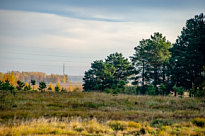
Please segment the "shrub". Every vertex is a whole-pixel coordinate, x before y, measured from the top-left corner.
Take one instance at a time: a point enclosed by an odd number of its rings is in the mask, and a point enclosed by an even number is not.
[[[55,92],[59,92],[61,88],[60,84],[58,82],[55,87]]]
[[[182,87],[177,87],[175,84],[173,87],[173,90],[175,90],[181,99],[183,97],[184,93],[184,88]]]
[[[62,87],[61,92],[67,92],[66,88]]]
[[[203,91],[198,89],[196,92],[195,96],[198,97],[203,97],[204,96]]]
[[[116,88],[112,91],[112,94],[118,94],[119,90],[120,89]]]
[[[122,131],[126,129],[128,125],[128,123],[124,121],[112,121],[107,124],[112,128],[112,129],[117,131],[120,130]]]
[[[98,108],[98,106],[96,104],[92,103],[88,103],[88,107],[94,108]]]
[[[110,89],[108,88],[106,88],[105,91],[107,93],[111,93]]]
[[[80,88],[77,86],[76,85],[73,91],[76,92],[80,92]]]
[[[201,118],[196,118],[192,120],[192,123],[200,127],[205,127],[205,119]]]
[[[129,122],[128,123],[128,127],[139,128],[143,127],[142,126],[141,123],[138,123],[131,121]]]
[[[155,89],[154,85],[151,84],[147,89],[148,93],[148,95],[155,95],[156,93],[155,94],[156,87]]]

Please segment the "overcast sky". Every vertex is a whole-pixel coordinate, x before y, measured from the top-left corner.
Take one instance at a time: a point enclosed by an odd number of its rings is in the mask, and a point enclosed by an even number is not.
[[[149,38],[155,32],[160,32],[173,44],[180,33],[187,20],[201,13],[205,13],[205,0],[0,0],[0,72],[14,71],[33,71],[44,72],[48,74],[63,74],[63,63],[65,63],[65,74],[72,75],[84,75],[84,72],[90,68],[92,62],[96,60],[105,59],[110,53],[121,52],[127,58],[134,53],[134,47],[138,45],[140,40]]]

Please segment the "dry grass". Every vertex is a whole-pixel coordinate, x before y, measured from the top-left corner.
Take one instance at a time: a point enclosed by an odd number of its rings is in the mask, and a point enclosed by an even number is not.
[[[31,135],[85,135],[110,135],[108,136],[117,135],[131,135],[129,136],[138,135],[150,135],[163,136],[168,135],[166,136],[173,135],[194,135],[198,136],[198,135],[202,136],[205,135],[205,127],[195,126],[197,125],[192,124],[192,122],[183,122],[178,124],[174,124],[169,126],[162,126],[158,128],[151,127],[147,122],[142,123],[138,123],[131,121],[132,122],[126,121],[112,121],[100,122],[95,119],[89,120],[84,119],[84,120],[78,117],[78,118],[73,119],[63,118],[62,119],[52,118],[49,119],[43,118],[27,120],[14,120],[9,124],[0,126],[0,135],[3,136],[8,136]]]
[[[91,93],[83,92],[73,92],[63,93],[47,92],[43,93],[37,92],[30,93],[22,92],[18,92],[16,97],[10,94],[6,98],[6,102],[3,106],[3,109],[0,113],[0,124],[7,124],[9,120],[18,119],[28,119],[35,118],[37,119],[41,117],[48,118],[56,117],[60,119],[66,117],[66,118],[79,117],[79,116],[83,119],[90,119],[95,118],[100,121],[115,120],[129,121],[140,122],[148,122],[151,126],[155,127],[159,127],[165,125],[170,125],[184,121],[186,122],[191,120],[196,117],[205,118],[205,98],[182,98],[174,97],[152,96],[145,96],[137,95],[139,96],[119,94],[114,96],[110,94],[90,92]]]

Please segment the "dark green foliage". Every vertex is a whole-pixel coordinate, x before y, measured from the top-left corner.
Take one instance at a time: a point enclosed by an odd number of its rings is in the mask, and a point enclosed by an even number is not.
[[[31,84],[33,85],[33,92],[34,90],[34,86],[36,83],[36,81],[35,80],[31,80]]]
[[[3,90],[4,90],[8,91],[10,88],[10,84],[8,78],[3,85]]]
[[[189,91],[189,97],[193,97],[194,95],[194,90],[191,88]]]
[[[117,87],[118,83],[122,80],[124,80],[124,82],[128,82],[128,78],[132,73],[133,68],[130,64],[128,60],[123,57],[121,53],[116,53],[114,54],[110,54],[105,61],[101,60],[92,62],[91,65],[91,69],[85,72],[85,75],[83,79],[84,81],[83,87],[85,91],[90,90],[94,90],[104,92],[105,88],[109,88],[109,89],[113,88],[113,86]]]
[[[41,92],[45,92],[46,84],[45,82],[40,82],[39,84],[39,88],[38,88]]]
[[[173,89],[176,93],[177,91],[177,94],[180,95],[178,96],[182,98],[184,94],[184,88],[182,87],[178,87],[175,85],[174,84]]]
[[[156,95],[156,91],[155,93],[156,89],[152,83],[150,86],[149,84],[149,87],[147,89],[148,95]]]
[[[112,94],[118,94],[120,90],[118,89],[120,88],[115,88],[112,92]]]
[[[17,89],[19,90],[23,90],[24,85],[25,86],[24,82],[20,81],[19,79],[17,82],[18,87],[17,85]]]
[[[60,87],[59,86],[55,86],[55,92],[59,92],[60,91]]]
[[[17,93],[17,89],[14,85],[14,88],[11,89],[13,89],[12,92],[13,96],[15,97]]]
[[[32,89],[30,83],[29,85],[24,87],[24,91],[27,91]]]
[[[3,90],[3,86],[4,82],[3,83],[0,79],[0,90]]]
[[[107,93],[111,93],[110,89],[108,88],[106,88],[105,91]]]
[[[62,87],[61,92],[67,92],[66,88]]]
[[[186,89],[189,89],[194,88],[195,91],[197,87],[199,87],[203,88],[203,82],[205,81],[204,74],[204,70],[203,66],[205,66],[205,39],[205,25],[203,13],[198,16],[197,14],[194,18],[187,20],[186,25],[181,32],[181,34],[173,45],[173,48],[171,49],[172,55],[170,59],[169,73],[171,76],[171,81],[173,85],[176,84],[177,86],[181,86]]]
[[[121,93],[124,93],[125,89],[125,87],[124,87],[126,83],[124,82],[126,81],[121,80],[118,84],[117,86],[120,90]]]
[[[163,34],[158,33],[154,33],[154,35],[149,39],[142,39],[144,40],[140,41],[140,45],[134,48],[135,50],[135,55],[134,53],[132,57],[130,57],[133,64],[136,68],[135,73],[136,77],[133,78],[134,80],[133,84],[137,84],[141,83],[142,87],[142,92],[146,93],[145,92],[145,85],[148,84],[153,80],[153,84],[155,88],[157,89],[156,86],[163,82],[165,82],[165,71],[166,67],[165,65],[170,56],[169,48],[171,47],[171,43],[168,41],[165,40],[167,39],[161,35]],[[156,91],[156,93],[158,93],[157,90]]]
[[[184,89],[185,88],[181,87],[179,89],[178,87],[177,94],[180,95],[178,96],[182,98],[184,94]]]
[[[197,89],[195,95],[195,97],[204,97],[205,95],[205,91],[203,90],[201,90]]]
[[[166,88],[164,84],[162,84],[158,87],[160,88],[159,91],[160,89],[160,94],[163,95],[165,94]]]

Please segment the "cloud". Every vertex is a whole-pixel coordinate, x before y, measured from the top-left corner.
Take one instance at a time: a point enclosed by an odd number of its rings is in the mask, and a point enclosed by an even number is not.
[[[41,54],[46,55],[53,55],[53,57],[47,59],[55,59],[55,55],[57,56],[61,55],[62,56],[75,56],[73,57],[65,57],[60,60],[70,60],[77,61],[79,60],[78,56],[84,62],[88,62],[87,64],[79,63],[70,63],[71,66],[80,65],[81,67],[85,66],[88,67],[92,61],[99,59],[103,59],[111,53],[118,52],[122,52],[126,58],[130,56],[134,53],[134,47],[138,45],[140,40],[150,38],[150,35],[155,32],[159,32],[166,36],[169,41],[174,42],[178,35],[179,35],[182,28],[185,24],[185,21],[176,23],[177,22],[157,22],[113,22],[102,21],[88,20],[78,19],[69,17],[65,17],[54,14],[43,13],[22,11],[8,10],[0,10],[0,47],[2,51],[9,52],[18,52],[23,53],[28,52]],[[75,74],[79,73],[82,75],[86,69],[84,68],[80,68],[78,69],[74,69],[71,74]],[[32,57],[26,55],[25,53],[20,56],[27,58]],[[8,54],[12,57],[16,57],[15,54]],[[56,65],[62,65],[61,62],[56,62]],[[32,63],[32,61],[24,61],[24,63]],[[52,62],[43,62],[46,64],[52,64]],[[40,59],[40,55],[35,57]],[[43,69],[39,69],[39,71],[43,71]],[[4,56],[1,53],[0,57]],[[94,57],[92,58],[85,58],[87,57]]]

